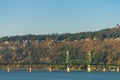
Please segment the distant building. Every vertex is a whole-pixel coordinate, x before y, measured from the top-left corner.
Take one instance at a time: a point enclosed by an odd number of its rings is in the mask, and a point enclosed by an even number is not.
[[[90,39],[88,38],[86,38],[85,41],[90,41]]]

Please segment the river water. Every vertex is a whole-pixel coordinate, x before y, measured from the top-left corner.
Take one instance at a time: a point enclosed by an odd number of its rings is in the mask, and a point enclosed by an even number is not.
[[[0,80],[120,80],[120,72],[90,72],[90,73],[82,71],[73,71],[68,73],[64,71],[55,71],[51,72],[43,71],[34,71],[30,72],[26,71],[9,71],[11,72],[4,71],[0,71]]]

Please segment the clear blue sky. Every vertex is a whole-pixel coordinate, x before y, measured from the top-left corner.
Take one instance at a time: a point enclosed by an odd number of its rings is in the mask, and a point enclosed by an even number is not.
[[[109,28],[116,26],[116,24],[120,24],[120,0],[0,0],[0,36],[20,35],[31,34],[43,34],[62,33],[66,33],[70,32],[71,33],[89,31],[94,31],[102,29]]]

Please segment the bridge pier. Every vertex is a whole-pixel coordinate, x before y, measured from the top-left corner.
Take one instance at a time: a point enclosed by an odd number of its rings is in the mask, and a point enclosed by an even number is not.
[[[52,72],[52,68],[50,66],[48,69],[49,72]]]
[[[87,70],[89,72],[91,72],[91,67],[92,66],[88,65]]]

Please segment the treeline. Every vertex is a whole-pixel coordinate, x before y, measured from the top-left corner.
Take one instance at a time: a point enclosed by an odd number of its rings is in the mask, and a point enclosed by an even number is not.
[[[70,33],[60,34],[52,34],[48,35],[50,34],[44,35],[32,35],[32,34],[20,36],[19,35],[15,36],[9,36],[11,37],[5,36],[7,37],[2,37],[0,40],[0,42],[9,41],[16,41],[20,40],[18,41],[28,40],[35,41],[36,40],[41,41],[49,39],[58,41],[67,40],[71,41],[85,39],[87,38],[92,39],[97,39],[104,40],[105,39],[116,38],[120,37],[120,27],[116,27],[116,28],[105,29],[100,31],[92,32],[83,32],[71,34]]]
[[[28,63],[32,64],[37,63],[65,63],[66,59],[66,51],[69,50],[70,57],[69,63],[80,64],[88,64],[88,52],[91,52],[92,54],[91,63],[94,64],[109,64],[120,65],[120,47],[119,49],[120,41],[120,37],[119,39],[120,33],[120,28],[118,27],[116,28],[107,29],[95,32],[85,32],[72,34],[68,33],[64,34],[60,34],[42,35],[28,35],[20,36],[2,37],[0,40],[0,63]]]

